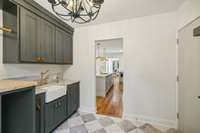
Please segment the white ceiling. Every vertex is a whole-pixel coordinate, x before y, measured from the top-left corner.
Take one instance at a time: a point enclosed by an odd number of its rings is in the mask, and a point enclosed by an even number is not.
[[[95,21],[94,23],[104,23],[108,22],[124,20],[125,19],[129,19],[137,17],[148,16],[156,14],[158,14],[173,11],[177,9],[185,0],[103,0],[105,1],[100,12],[99,16]]]
[[[103,3],[102,8],[99,15],[95,21],[88,24],[94,24],[105,23],[114,21],[118,21],[122,20],[129,19],[137,17],[148,16],[156,14],[158,14],[173,11],[177,9],[185,0],[104,0],[104,5]],[[49,5],[48,0],[34,0],[37,2],[47,9],[51,11],[52,11],[50,4]],[[73,26],[81,26],[72,24],[70,22],[66,22],[69,24]]]

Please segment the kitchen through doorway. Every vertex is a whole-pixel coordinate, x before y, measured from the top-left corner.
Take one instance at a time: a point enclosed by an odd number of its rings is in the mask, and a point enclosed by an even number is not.
[[[95,41],[96,55],[95,53],[96,67],[96,113],[98,114],[111,116],[116,117],[120,117],[121,119],[123,112],[123,96],[124,86],[123,88],[124,82],[124,66],[123,45],[123,41],[122,37],[117,39],[101,40]]]

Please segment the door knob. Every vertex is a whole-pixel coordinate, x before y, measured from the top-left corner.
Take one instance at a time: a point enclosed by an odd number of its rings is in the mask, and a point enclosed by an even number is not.
[[[200,99],[200,96],[198,96],[198,99]]]

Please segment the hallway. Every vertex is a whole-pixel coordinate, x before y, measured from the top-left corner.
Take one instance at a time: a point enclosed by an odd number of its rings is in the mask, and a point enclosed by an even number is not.
[[[123,93],[123,85],[124,84],[120,83],[118,76],[117,78],[113,78],[114,82],[114,85],[113,86],[107,94],[106,97],[101,97],[97,96],[96,98],[97,114],[107,115],[109,116],[118,117],[122,117],[123,109],[123,103],[122,99]]]

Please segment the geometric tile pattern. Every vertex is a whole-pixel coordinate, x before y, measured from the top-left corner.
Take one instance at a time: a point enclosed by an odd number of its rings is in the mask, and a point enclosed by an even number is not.
[[[143,124],[138,122],[116,118],[108,117],[99,115],[91,114],[76,113],[76,114],[69,119],[56,129],[53,133],[179,133],[174,129],[169,129],[165,131],[161,131],[160,129],[156,128],[150,124],[144,123]]]

